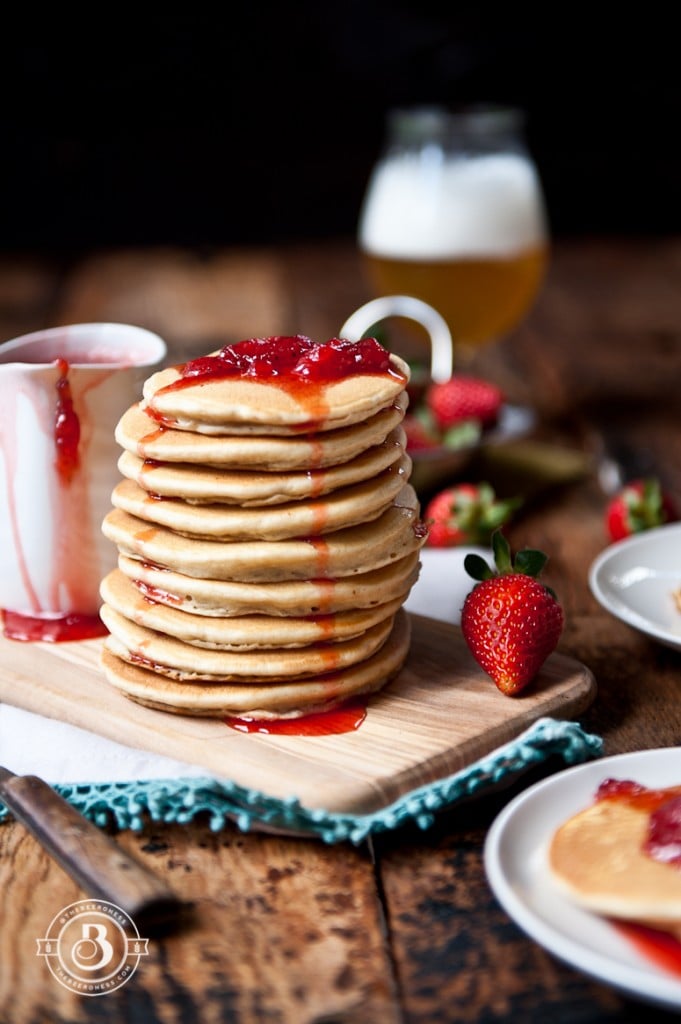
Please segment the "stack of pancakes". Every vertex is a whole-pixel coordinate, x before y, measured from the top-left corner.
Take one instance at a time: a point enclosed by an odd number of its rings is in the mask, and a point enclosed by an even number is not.
[[[187,366],[163,369],[146,380],[142,400],[123,415],[116,429],[122,478],[112,494],[112,508],[101,528],[119,550],[118,567],[101,582],[102,618],[109,632],[101,655],[108,681],[140,704],[185,714],[261,718],[295,717],[335,706],[352,696],[376,691],[397,674],[409,651],[409,621],[402,607],[419,573],[419,551],[425,539],[416,494],[408,482],[411,469],[401,422],[407,408],[408,366],[392,354],[389,373],[357,373],[321,384],[311,381],[290,389],[277,378],[237,376],[187,378]]]

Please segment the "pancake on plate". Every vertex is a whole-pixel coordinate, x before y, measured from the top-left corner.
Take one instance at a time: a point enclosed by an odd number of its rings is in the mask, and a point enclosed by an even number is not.
[[[133,701],[180,714],[263,717],[298,717],[384,687],[401,668],[409,650],[410,622],[402,607],[419,572],[419,553],[426,537],[416,493],[409,482],[412,467],[401,422],[407,407],[408,366],[369,338],[356,343],[335,339],[320,345],[300,337],[252,339],[152,375],[143,386],[143,400],[124,412],[116,428],[121,476],[101,530],[118,548],[120,566],[101,581],[101,617],[108,630],[101,662],[107,680]]]
[[[639,798],[627,799],[626,795],[599,798],[590,806],[565,821],[552,836],[548,852],[548,865],[552,878],[569,899],[585,909],[606,917],[634,922],[672,932],[681,939],[681,864],[666,862],[652,855],[648,847],[652,816],[655,812],[648,804],[650,791],[638,786],[642,792]],[[678,801],[681,787],[674,787],[667,790],[651,791]],[[676,852],[677,858],[681,852],[677,837]]]

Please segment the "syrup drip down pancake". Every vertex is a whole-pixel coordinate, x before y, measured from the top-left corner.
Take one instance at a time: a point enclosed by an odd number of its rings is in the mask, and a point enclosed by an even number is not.
[[[119,550],[119,567],[101,582],[102,619],[108,629],[101,664],[108,682],[135,702],[181,714],[262,718],[297,717],[336,706],[350,697],[382,689],[400,670],[409,651],[409,619],[402,607],[418,575],[420,549],[427,538],[416,495],[409,481],[411,466],[401,422],[407,409],[408,366],[372,339],[353,342],[335,339],[322,344],[299,336],[246,340],[199,359],[155,373],[145,382],[142,400],[126,411],[116,427],[121,477],[101,530]]]

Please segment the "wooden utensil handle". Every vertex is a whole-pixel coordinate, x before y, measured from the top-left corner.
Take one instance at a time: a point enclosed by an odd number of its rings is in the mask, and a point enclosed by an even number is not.
[[[138,927],[155,928],[169,923],[182,907],[180,901],[155,875],[119,847],[114,840],[83,816],[44,781],[34,776],[12,776],[4,779],[0,791],[0,798],[49,853],[80,886],[88,897],[105,899],[126,912]]]

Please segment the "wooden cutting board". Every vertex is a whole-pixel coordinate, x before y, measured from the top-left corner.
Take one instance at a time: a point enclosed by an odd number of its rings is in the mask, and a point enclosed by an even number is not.
[[[297,797],[305,807],[357,814],[376,812],[411,790],[450,775],[517,736],[540,717],[575,718],[591,704],[597,690],[593,675],[584,665],[559,653],[550,656],[534,683],[517,698],[504,697],[471,658],[458,626],[412,614],[412,640],[409,658],[401,673],[383,692],[370,698],[366,718],[357,731],[339,735],[287,737],[240,733],[218,720],[178,716],[136,705],[108,684],[98,668],[101,640],[55,644],[29,644],[0,638],[0,701],[75,725],[123,744],[164,755],[205,768],[211,774],[277,798]]]

